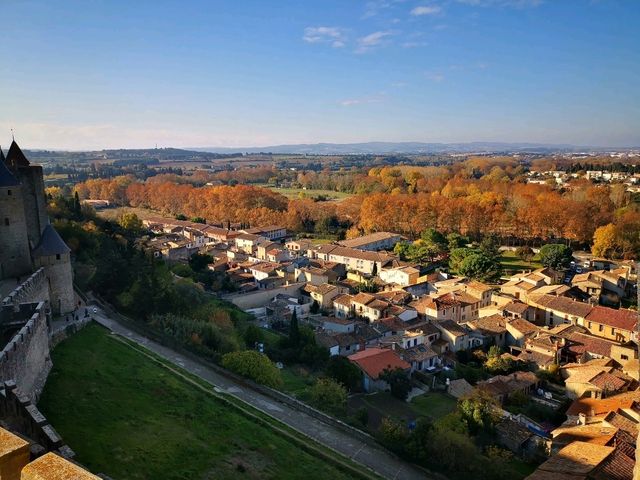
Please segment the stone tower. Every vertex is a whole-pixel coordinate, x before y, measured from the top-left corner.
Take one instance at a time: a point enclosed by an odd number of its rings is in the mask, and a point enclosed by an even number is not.
[[[50,304],[54,314],[63,314],[74,310],[76,306],[75,303],[75,296],[73,288],[73,276],[70,257],[70,250],[54,228],[49,224],[45,226],[39,244],[33,249],[32,253],[36,269],[42,267],[45,269],[45,274],[49,282]]]
[[[29,247],[32,248],[39,242],[41,235],[48,222],[44,189],[43,171],[41,166],[31,165],[15,141],[12,142],[6,158],[6,165],[16,178],[22,187],[22,192],[25,214],[27,225],[27,234],[29,242]]]
[[[6,167],[4,155],[0,149],[0,278],[18,277],[31,272],[32,268],[27,232],[27,226],[22,188],[18,180]]]

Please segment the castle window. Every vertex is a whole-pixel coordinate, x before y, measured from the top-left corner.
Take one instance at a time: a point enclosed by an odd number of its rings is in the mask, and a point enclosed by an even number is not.
[[[60,260],[61,257],[60,254],[56,254],[56,260]]]
[[[9,226],[10,222],[9,223],[9,218],[5,218],[4,221],[5,226]]]
[[[11,196],[12,195],[12,191],[9,189],[7,192],[8,196]]]

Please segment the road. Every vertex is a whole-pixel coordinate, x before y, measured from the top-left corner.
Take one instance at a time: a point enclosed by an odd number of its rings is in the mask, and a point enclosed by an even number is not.
[[[369,468],[384,478],[399,480],[413,480],[430,478],[422,471],[399,459],[381,447],[373,446],[354,438],[344,431],[302,412],[246,387],[237,384],[231,379],[219,374],[204,364],[186,357],[131,330],[110,317],[99,308],[92,315],[95,320],[113,332],[126,338],[148,349],[166,360],[199,377],[218,389],[227,393],[287,425],[297,431]],[[63,326],[55,324],[53,326],[54,330]]]

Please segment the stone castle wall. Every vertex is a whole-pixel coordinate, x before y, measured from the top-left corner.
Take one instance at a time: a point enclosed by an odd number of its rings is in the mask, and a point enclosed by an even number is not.
[[[49,297],[51,308],[55,315],[64,314],[72,311],[76,308],[75,301],[75,295],[73,287],[73,274],[71,265],[70,254],[61,254],[59,259],[54,256],[41,257],[36,259],[36,267],[43,267],[48,281]]]
[[[49,301],[49,291],[48,282],[46,277],[44,268],[40,268],[30,276],[6,297],[2,301],[2,305],[10,305],[17,307],[22,303],[31,303]]]
[[[0,278],[18,277],[32,271],[32,268],[24,206],[22,188],[17,186],[0,187]]]
[[[30,166],[16,168],[15,174],[22,187],[22,191],[27,229],[27,233],[31,248],[35,247],[39,241],[41,234],[48,222],[48,218],[46,210],[46,200],[44,194],[44,190],[43,171],[41,166]]]
[[[49,346],[49,330],[45,310],[46,306],[44,302],[28,304],[21,304],[17,309],[12,305],[2,305],[0,312],[0,320],[4,324],[15,322],[20,322],[23,318],[27,318],[26,322],[13,336],[0,352],[0,383],[13,380],[21,392],[31,401],[35,401],[41,393],[52,365]]]

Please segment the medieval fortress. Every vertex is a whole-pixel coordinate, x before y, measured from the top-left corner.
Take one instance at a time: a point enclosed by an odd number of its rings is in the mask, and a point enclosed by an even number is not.
[[[73,458],[73,454],[35,405],[52,366],[50,347],[53,318],[71,312],[77,307],[70,256],[70,250],[50,223],[47,215],[42,166],[31,165],[14,140],[6,156],[0,148],[0,478],[29,478],[27,471],[45,467],[49,472],[54,465],[67,460],[59,457]],[[37,461],[26,466],[29,461],[37,457]],[[82,474],[74,478],[85,478]]]

